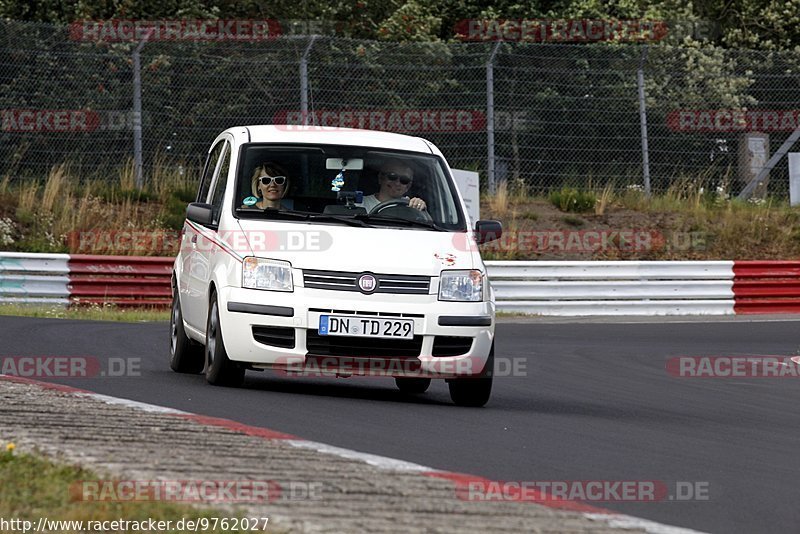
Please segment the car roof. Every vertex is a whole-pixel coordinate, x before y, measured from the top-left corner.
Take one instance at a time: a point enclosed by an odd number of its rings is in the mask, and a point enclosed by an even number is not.
[[[338,144],[370,147],[419,152],[430,154],[436,152],[428,142],[422,138],[381,131],[333,127],[290,125],[252,125],[243,127],[249,131],[250,142],[259,143],[267,143]],[[229,130],[241,130],[241,126]]]

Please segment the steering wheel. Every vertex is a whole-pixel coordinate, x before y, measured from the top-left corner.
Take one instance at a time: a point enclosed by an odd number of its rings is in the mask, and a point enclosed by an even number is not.
[[[409,207],[409,198],[399,198],[382,202],[375,206],[370,212],[370,214],[378,214],[384,210],[396,207],[403,207],[414,212],[417,216],[412,220],[423,220],[431,222],[433,221],[432,216],[425,210],[420,210]]]

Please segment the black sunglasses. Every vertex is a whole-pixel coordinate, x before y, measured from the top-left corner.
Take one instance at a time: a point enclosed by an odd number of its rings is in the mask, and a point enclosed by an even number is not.
[[[401,184],[406,185],[410,184],[413,181],[411,177],[404,175],[392,172],[387,173],[386,171],[381,173],[390,181],[394,181],[399,180]]]
[[[284,185],[286,181],[286,176],[277,176],[273,177],[267,176],[260,176],[259,179],[261,183],[266,186],[270,185],[274,181],[276,185]]]

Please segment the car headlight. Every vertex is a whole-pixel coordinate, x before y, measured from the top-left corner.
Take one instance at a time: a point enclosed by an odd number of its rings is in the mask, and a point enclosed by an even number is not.
[[[284,261],[266,259],[254,257],[248,257],[243,260],[242,269],[242,287],[246,288],[277,291],[293,291],[293,286],[291,268],[291,263]]]
[[[480,271],[476,270],[453,270],[441,272],[439,292],[439,300],[446,301],[475,302],[483,301],[483,277]]]

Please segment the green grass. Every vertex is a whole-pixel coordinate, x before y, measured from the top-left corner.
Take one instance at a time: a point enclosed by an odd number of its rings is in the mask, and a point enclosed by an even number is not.
[[[67,165],[57,165],[39,179],[10,181],[7,177],[0,181],[0,219],[8,218],[10,222],[0,226],[0,241],[4,250],[26,252],[78,252],[90,254],[108,254],[107,245],[89,245],[84,251],[69,250],[68,236],[71,232],[128,230],[154,232],[161,232],[180,229],[183,224],[187,203],[194,200],[196,187],[188,177],[196,174],[182,173],[156,163],[149,174],[150,178],[144,189],[136,189],[131,164],[101,179],[77,174]],[[142,252],[123,247],[111,253],[126,255],[162,255],[165,251],[154,249]]]
[[[136,189],[121,189],[118,187],[105,185],[101,187],[96,186],[92,188],[93,193],[99,198],[106,202],[114,204],[120,204],[125,201],[143,203],[154,201],[156,197],[154,194],[146,190]]]
[[[73,308],[66,308],[59,306],[0,304],[0,316],[16,316],[92,320],[126,322],[140,322],[169,321],[170,313],[169,309],[135,308],[128,309],[109,306],[92,306]]]
[[[131,521],[146,521],[151,518],[157,521],[208,518],[244,517],[241,513],[204,508],[196,508],[191,506],[160,501],[113,502],[107,501],[76,501],[76,485],[82,481],[101,480],[96,474],[84,468],[56,462],[42,456],[6,450],[4,443],[0,455],[0,518],[33,521],[34,529],[41,517],[51,520],[98,521],[112,521],[121,519]],[[202,532],[229,533],[245,532],[245,530],[218,529]],[[78,531],[61,528],[63,533],[72,533]],[[163,532],[185,532],[174,528]],[[132,530],[118,530],[114,532],[135,532]]]
[[[560,221],[571,227],[590,230],[597,225],[651,228],[667,236],[694,231],[707,234],[704,248],[655,250],[645,255],[595,257],[601,259],[691,260],[716,259],[783,259],[800,257],[800,208],[790,208],[786,199],[769,198],[759,202],[741,202],[732,197],[728,182],[717,186],[705,176],[675,177],[667,188],[648,196],[639,185],[630,185],[624,189],[615,189],[614,182],[593,191],[590,179],[566,182],[557,190],[535,196],[525,196],[531,190],[521,181],[501,181],[494,196],[483,193],[481,197],[485,217],[502,220],[506,232],[533,230]],[[178,242],[169,238],[182,227],[187,203],[194,200],[196,172],[182,172],[164,165],[163,160],[155,162],[144,190],[136,190],[132,162],[113,173],[101,172],[94,178],[77,175],[66,165],[56,166],[42,179],[11,182],[9,178],[0,179],[0,242],[3,250],[29,252],[65,252],[89,254],[172,255]],[[130,247],[115,247],[102,239],[88,243],[78,250],[74,240],[67,239],[71,232],[125,231],[150,232],[166,238],[163,246],[141,250]],[[138,317],[132,312],[80,312],[12,310],[0,313],[127,321],[164,320],[166,315]],[[537,259],[536,255],[518,251],[493,252],[490,247],[486,249],[486,259]],[[565,214],[553,222],[550,206],[538,206],[543,200]],[[617,183],[627,181],[621,176]]]
[[[537,221],[539,217],[539,216],[536,212],[532,211],[527,211],[517,214],[517,218],[526,220],[531,221]]]
[[[564,212],[572,212],[583,213],[593,211],[597,202],[597,197],[595,193],[591,191],[580,191],[573,188],[565,188],[552,192],[549,196],[549,200],[555,207]]]

